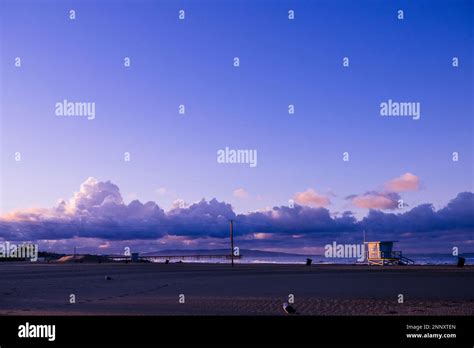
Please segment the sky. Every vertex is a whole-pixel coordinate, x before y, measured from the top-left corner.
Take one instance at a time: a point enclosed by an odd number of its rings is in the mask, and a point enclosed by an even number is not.
[[[298,252],[316,252],[327,242],[360,240],[364,228],[372,239],[397,238],[406,249],[449,252],[454,244],[474,252],[473,145],[473,1],[246,1],[24,1],[0,0],[1,49],[0,140],[1,150],[0,239],[38,240],[52,250],[67,250],[80,242],[85,250],[115,251],[128,244],[138,248],[211,248],[227,245],[228,219],[235,218],[239,241],[245,247]],[[420,118],[380,116],[380,104],[389,100],[420,104]],[[95,103],[95,118],[57,116],[56,103],[64,101]],[[257,166],[246,163],[217,163],[217,151],[227,148],[257,151]],[[124,57],[130,57],[130,67],[124,67]],[[343,67],[343,57],[349,57],[349,67]],[[180,9],[185,11],[185,20],[178,19]],[[459,58],[459,66],[452,67],[453,57]],[[294,105],[295,114],[288,114],[288,105]],[[294,10],[294,20],[288,19],[288,10]],[[179,105],[185,105],[185,115],[179,113]],[[21,67],[15,66],[15,58],[21,58]],[[240,66],[234,67],[234,58],[239,57]],[[404,19],[398,19],[398,10],[403,10]],[[453,161],[453,152],[458,153],[458,161]],[[131,161],[123,160],[127,151]],[[69,10],[76,11],[72,21]]]

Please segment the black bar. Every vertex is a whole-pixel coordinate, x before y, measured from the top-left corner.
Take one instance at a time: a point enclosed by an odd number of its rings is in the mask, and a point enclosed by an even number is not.
[[[380,317],[332,316],[325,317],[317,316],[272,317],[268,316],[253,317],[217,316],[188,316],[184,317],[172,316],[137,316],[133,317],[101,316],[66,317],[60,316],[45,317],[35,316],[2,316],[0,320],[0,346],[3,348],[32,345],[36,347],[40,345],[94,344],[107,345],[129,344],[134,347],[155,342],[160,345],[191,344],[217,345],[222,343],[239,345],[246,344],[270,345],[281,344],[292,346],[299,344],[349,344],[382,346],[389,345],[403,345],[430,346],[439,345],[472,347],[474,342],[474,317],[409,316]],[[18,327],[26,323],[40,325],[55,325],[55,342],[48,342],[47,338],[18,338]],[[429,333],[456,334],[456,338],[407,338],[407,334],[424,334]],[[430,325],[431,329],[408,330],[406,325],[417,326]],[[433,325],[449,325],[455,329],[433,329]],[[227,339],[222,340],[224,332]]]

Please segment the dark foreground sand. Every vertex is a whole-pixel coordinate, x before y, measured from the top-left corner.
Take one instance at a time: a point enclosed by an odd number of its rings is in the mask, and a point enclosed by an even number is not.
[[[301,315],[474,315],[474,267],[461,268],[442,266],[369,267],[362,266],[320,265],[308,267],[301,265],[237,265],[232,269],[229,265],[215,264],[48,264],[0,263],[0,315],[202,315],[286,315],[282,309],[282,303],[287,302],[289,293],[295,296],[295,307]],[[70,294],[76,294],[76,304],[69,304]],[[398,304],[398,294],[404,294],[404,304]],[[178,302],[180,293],[185,295],[185,304]],[[113,279],[105,280],[106,275]]]

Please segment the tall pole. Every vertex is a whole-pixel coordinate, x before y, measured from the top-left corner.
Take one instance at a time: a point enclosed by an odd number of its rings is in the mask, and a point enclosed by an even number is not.
[[[231,262],[232,268],[234,265],[234,249],[233,232],[233,220],[230,220],[230,232],[231,250]]]
[[[363,247],[365,259],[366,262],[368,262],[368,250],[366,246],[366,239],[365,228],[363,231],[363,243],[364,241]]]

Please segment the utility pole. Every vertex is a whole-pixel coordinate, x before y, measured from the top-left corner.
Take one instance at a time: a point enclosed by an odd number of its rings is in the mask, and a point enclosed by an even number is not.
[[[234,265],[234,249],[233,232],[233,221],[231,218],[230,223],[230,232],[231,250],[231,262],[232,268]]]
[[[367,257],[368,259],[368,250],[366,246],[366,239],[365,228],[363,231],[363,249],[364,253],[365,261],[368,262]]]

